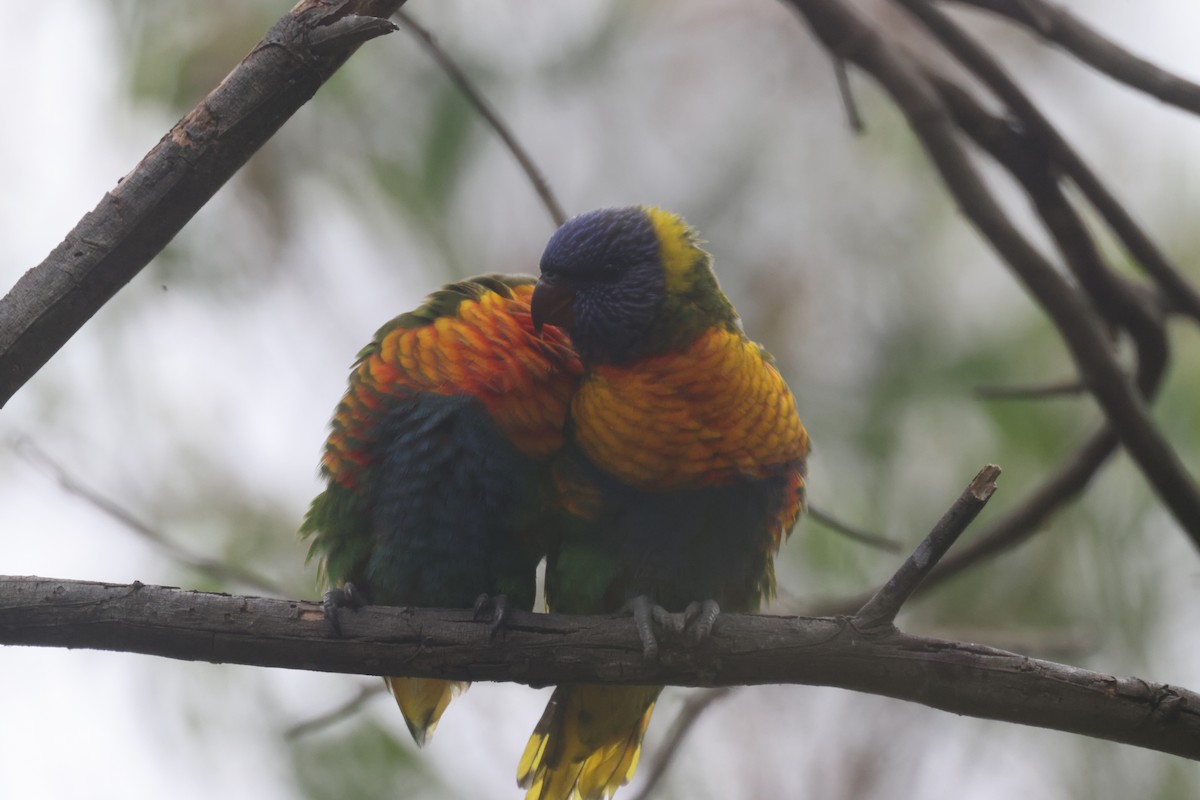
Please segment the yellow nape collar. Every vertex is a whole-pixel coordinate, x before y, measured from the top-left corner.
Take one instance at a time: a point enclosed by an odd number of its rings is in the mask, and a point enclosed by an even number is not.
[[[671,293],[682,293],[690,289],[697,276],[693,268],[698,260],[708,255],[699,246],[702,241],[695,230],[688,225],[680,216],[658,207],[644,206],[642,208],[652,225],[660,245],[660,256],[664,271],[667,291]]]

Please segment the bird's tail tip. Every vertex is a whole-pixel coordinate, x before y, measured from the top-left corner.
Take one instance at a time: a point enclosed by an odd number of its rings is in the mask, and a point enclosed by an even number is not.
[[[410,732],[418,747],[423,747],[435,731],[442,715],[452,699],[466,689],[469,684],[465,682],[434,679],[399,677],[384,677],[385,683],[397,702]]]
[[[621,687],[580,685],[557,687],[520,760],[517,773],[518,785],[527,791],[525,800],[606,800],[633,777],[638,764],[642,742],[660,687]]]

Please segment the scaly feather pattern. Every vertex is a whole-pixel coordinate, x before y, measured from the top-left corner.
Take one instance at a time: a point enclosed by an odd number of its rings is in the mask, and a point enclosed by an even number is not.
[[[791,394],[777,370],[765,359],[762,350],[738,331],[710,327],[680,350],[646,358],[629,365],[595,364],[572,404],[575,440],[589,460],[626,484],[655,492],[689,486],[726,484],[737,478],[766,478],[781,464],[794,460],[798,451],[807,449],[806,434],[795,411]]]
[[[335,411],[321,466],[328,487],[314,501],[302,527],[330,585],[352,584],[374,604],[470,607],[481,593],[506,596],[512,608],[532,608],[536,566],[554,529],[555,506],[548,476],[549,458],[562,447],[564,418],[579,377],[580,365],[563,332],[550,328],[535,334],[528,310],[535,280],[529,277],[487,275],[447,286],[431,295],[421,307],[386,324],[360,353],[352,371],[347,392]],[[449,681],[388,677],[387,682],[418,745],[431,734],[452,695],[465,685]]]
[[[552,238],[541,260],[542,275],[532,301],[534,321],[564,326],[581,356],[585,374],[571,404],[567,441],[555,472],[563,504],[572,516],[549,555],[546,583],[547,602],[554,611],[608,614],[641,595],[675,613],[696,601],[714,601],[729,611],[752,611],[774,593],[773,557],[802,510],[808,437],[797,413],[794,398],[767,354],[743,334],[734,309],[720,289],[699,239],[681,218],[660,209],[637,207],[595,211],[570,220]],[[521,759],[517,778],[531,800],[595,799],[608,797],[633,776],[647,725],[661,686],[558,686]]]

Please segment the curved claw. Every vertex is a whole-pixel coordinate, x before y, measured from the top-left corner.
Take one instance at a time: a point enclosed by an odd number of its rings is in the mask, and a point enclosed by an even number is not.
[[[364,606],[367,602],[365,594],[352,583],[346,582],[340,587],[329,590],[324,594],[322,605],[325,618],[329,621],[334,633],[338,636],[342,636],[342,631],[337,613],[338,609],[345,608],[356,610]]]
[[[643,656],[648,661],[657,661],[659,654],[659,646],[654,629],[656,625],[661,629],[667,631],[676,631],[683,627],[678,615],[671,614],[656,604],[646,595],[638,595],[631,599],[620,609],[620,613],[627,613],[632,616],[643,647]]]
[[[474,604],[473,617],[476,621],[490,621],[489,639],[495,639],[497,635],[506,629],[507,621],[507,614],[510,607],[508,596],[503,594],[499,594],[492,596],[485,593],[479,595]]]
[[[682,614],[682,629],[689,644],[694,645],[698,644],[710,635],[714,624],[720,613],[720,608],[716,601],[709,599],[709,600],[691,602]]]

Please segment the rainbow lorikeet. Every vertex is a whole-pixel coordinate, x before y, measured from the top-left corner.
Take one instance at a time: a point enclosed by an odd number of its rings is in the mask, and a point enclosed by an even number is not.
[[[802,510],[808,439],[791,393],[766,352],[744,335],[736,311],[718,286],[709,254],[699,247],[697,234],[680,217],[656,208],[635,207],[593,211],[570,220],[553,235],[544,252],[531,309],[535,326],[554,325],[566,329],[584,367],[581,383],[571,400],[565,445],[554,470],[562,504],[571,516],[547,555],[546,598],[552,611],[574,613],[633,612],[648,656],[655,654],[654,622],[682,628],[693,638],[703,638],[719,610],[753,611],[774,592],[773,557]],[[557,687],[521,758],[517,778],[530,800],[565,800],[576,792],[586,800],[607,797],[633,776],[646,727],[661,686],[566,685]]]
[[[421,307],[386,324],[359,355],[350,376],[348,390],[336,409],[320,467],[328,485],[312,504],[300,531],[311,538],[310,557],[318,556],[326,580],[335,587],[327,597],[327,611],[336,625],[337,605],[370,603],[402,606],[471,607],[483,593],[496,599],[496,621],[507,605],[529,611],[535,600],[535,569],[545,552],[557,503],[550,500],[549,459],[561,449],[565,414],[581,373],[577,357],[562,332],[550,327],[535,334],[528,307],[534,287],[533,277],[487,275],[450,285],[432,294]],[[386,678],[415,740],[422,745],[436,726],[451,697],[463,684],[445,680]]]

